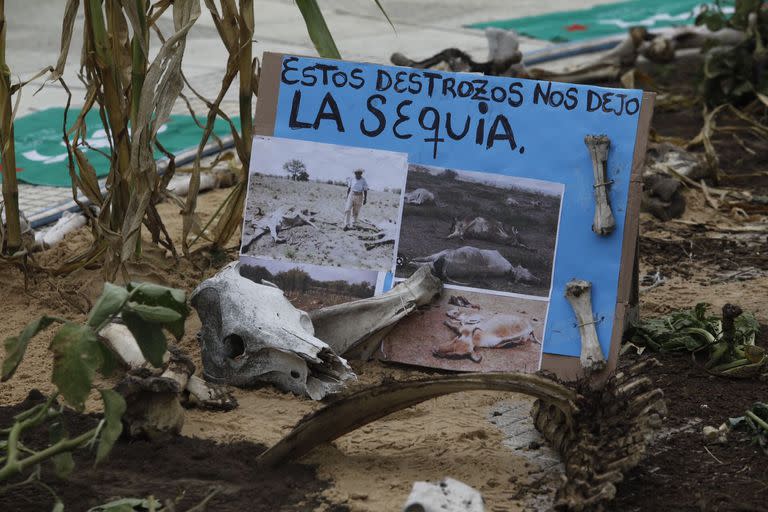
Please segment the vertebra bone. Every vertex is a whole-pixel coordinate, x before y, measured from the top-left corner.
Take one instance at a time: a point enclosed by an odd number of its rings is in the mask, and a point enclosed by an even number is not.
[[[603,369],[606,364],[599,342],[596,330],[591,301],[591,283],[583,280],[572,280],[566,286],[565,296],[571,305],[575,313],[581,339],[581,352],[580,359],[582,367],[589,373]]]
[[[610,146],[610,139],[605,135],[587,135],[584,140],[589,150],[593,165],[594,183],[594,191],[596,206],[592,230],[600,235],[605,236],[614,231],[616,224],[610,205],[607,192],[607,186],[611,183],[606,179],[608,154]]]

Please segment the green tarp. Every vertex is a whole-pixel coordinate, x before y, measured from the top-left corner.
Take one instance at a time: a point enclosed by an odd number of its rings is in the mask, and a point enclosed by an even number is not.
[[[15,132],[15,143],[18,181],[37,185],[71,187],[67,166],[67,153],[62,131],[64,108],[50,108],[21,117],[16,119],[14,126]],[[167,150],[175,154],[196,148],[202,136],[202,130],[195,123],[191,116],[178,115],[171,117],[168,123],[161,127],[158,139]],[[97,111],[91,111],[86,117],[88,143],[94,148],[105,152],[109,151],[108,141]],[[97,151],[83,148],[100,177],[107,176],[109,169],[109,160]],[[231,133],[225,121],[217,119],[214,132],[220,137],[227,137]],[[74,109],[68,113],[68,121],[72,124],[80,112]],[[156,151],[156,158],[163,158],[162,153]]]
[[[625,33],[629,27],[640,25],[652,30],[666,27],[693,24],[703,0],[631,0],[623,2],[599,5],[588,9],[558,12],[542,15],[473,24],[472,28],[494,27],[514,30],[522,34],[536,38],[555,41],[571,41],[582,40]],[[724,12],[732,12],[733,0],[721,1]]]

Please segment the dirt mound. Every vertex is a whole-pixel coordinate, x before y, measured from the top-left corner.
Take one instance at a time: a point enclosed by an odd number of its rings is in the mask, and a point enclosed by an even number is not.
[[[278,469],[264,472],[256,469],[255,458],[266,449],[263,445],[244,441],[224,444],[219,444],[211,440],[186,437],[177,437],[163,443],[151,443],[146,441],[118,442],[107,460],[97,468],[93,467],[94,454],[85,448],[75,452],[76,470],[66,481],[56,478],[48,466],[43,473],[43,479],[61,499],[67,510],[84,510],[121,497],[145,498],[151,495],[162,502],[173,500],[178,511],[187,510],[198,504],[214,491],[219,490],[209,501],[207,510],[240,512],[245,511],[301,511],[322,509],[324,501],[320,494],[330,483],[317,479],[315,467],[291,463]],[[36,486],[28,485],[9,489],[0,495],[0,510],[21,512],[50,511],[53,505],[53,497]],[[14,415],[43,400],[41,393],[34,393],[22,404],[0,408],[0,424],[10,424]],[[67,412],[65,422],[72,435],[93,427],[99,418]],[[45,444],[48,435],[46,431],[38,429],[29,438],[32,446]],[[331,510],[341,511],[346,509],[337,507]],[[20,476],[12,482],[24,480]]]

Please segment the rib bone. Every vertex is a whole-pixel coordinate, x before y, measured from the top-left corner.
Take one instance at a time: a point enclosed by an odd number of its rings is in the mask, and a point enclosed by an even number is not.
[[[610,183],[606,177],[608,153],[610,146],[610,139],[605,135],[587,135],[584,140],[589,150],[593,165],[594,181],[594,191],[596,206],[594,219],[592,230],[600,235],[605,236],[614,231],[615,227],[615,221],[608,198],[607,187]]]
[[[581,339],[581,352],[580,359],[582,367],[589,373],[603,369],[606,364],[599,342],[596,330],[591,301],[591,283],[583,280],[572,280],[566,286],[565,296],[571,305],[575,313]]]

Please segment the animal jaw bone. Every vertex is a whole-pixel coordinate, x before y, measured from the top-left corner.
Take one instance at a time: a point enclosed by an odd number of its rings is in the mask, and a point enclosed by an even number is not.
[[[335,352],[342,355],[355,348],[401,320],[421,306],[429,303],[442,291],[442,282],[430,272],[429,268],[421,268],[408,279],[398,284],[391,290],[381,295],[328,307],[309,312],[317,336],[327,342]]]
[[[284,231],[290,228],[304,225],[308,225],[318,230],[320,230],[314,222],[313,213],[306,209],[300,210],[296,207],[290,207],[282,206],[270,214],[253,223],[251,229],[246,229],[243,238],[242,252],[247,252],[252,244],[268,232],[271,235],[275,243],[282,243],[287,242],[285,238],[279,236],[279,231]]]
[[[589,373],[601,370],[607,365],[597,336],[591,301],[591,283],[584,280],[572,280],[566,286],[565,296],[573,308],[578,325],[581,341],[581,350],[580,361],[583,368]]]
[[[206,380],[238,386],[252,386],[260,382],[269,382],[281,389],[318,400],[341,389],[345,381],[356,377],[347,362],[336,354],[325,342],[315,337],[313,324],[308,314],[295,308],[276,287],[258,284],[239,275],[237,262],[225,267],[215,276],[201,283],[192,294],[191,303],[201,319],[202,327],[199,337]]]
[[[596,206],[592,230],[600,235],[605,236],[613,232],[616,226],[615,220],[608,200],[607,187],[610,183],[606,177],[608,156],[610,145],[610,139],[605,135],[587,135],[584,140],[589,150],[593,165],[594,183],[594,191]]]

